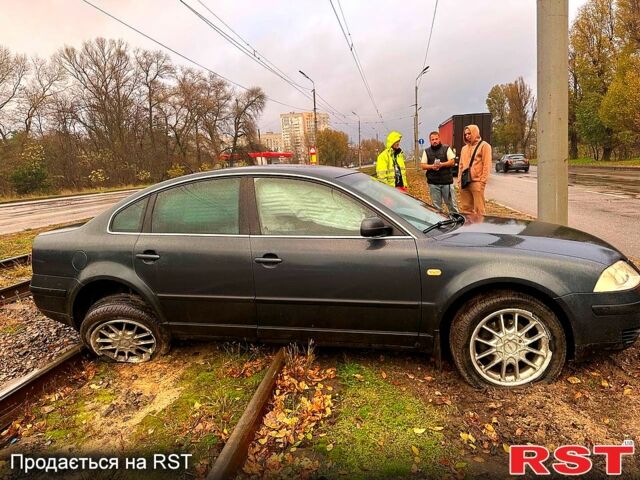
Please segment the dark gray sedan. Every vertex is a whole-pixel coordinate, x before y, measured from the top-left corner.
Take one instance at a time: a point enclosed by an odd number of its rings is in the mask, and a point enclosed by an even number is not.
[[[475,386],[486,384],[509,387],[558,376],[567,358],[583,357],[596,349],[619,349],[630,346],[640,334],[640,273],[621,252],[598,238],[573,229],[552,224],[491,217],[445,216],[430,206],[353,170],[312,166],[264,166],[199,173],[163,182],[132,195],[81,227],[41,234],[34,240],[32,290],[36,304],[45,315],[79,329],[83,341],[97,356],[119,362],[143,362],[168,351],[171,337],[226,338],[283,342],[315,340],[319,344],[406,348],[450,354],[465,379]]]

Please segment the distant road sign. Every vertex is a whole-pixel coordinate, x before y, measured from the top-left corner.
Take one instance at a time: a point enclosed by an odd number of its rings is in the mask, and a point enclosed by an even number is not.
[[[426,142],[425,141],[423,138],[420,138],[418,141],[419,144],[422,145]]]

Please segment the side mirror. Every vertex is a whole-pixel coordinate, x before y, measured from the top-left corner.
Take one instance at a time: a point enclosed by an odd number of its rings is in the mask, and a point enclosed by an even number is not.
[[[387,226],[380,217],[370,217],[362,220],[360,231],[361,236],[366,237],[382,237],[391,235],[393,230],[391,226]]]

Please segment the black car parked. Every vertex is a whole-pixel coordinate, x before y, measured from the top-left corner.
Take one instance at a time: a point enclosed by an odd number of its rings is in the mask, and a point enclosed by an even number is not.
[[[508,154],[503,156],[495,163],[495,172],[502,172],[506,173],[511,170],[516,171],[523,170],[525,173],[529,171],[530,166],[529,161],[524,154]]]
[[[32,290],[36,304],[45,315],[79,329],[83,342],[98,356],[120,362],[143,362],[167,351],[172,337],[238,338],[279,342],[314,340],[321,344],[406,348],[450,352],[463,377],[474,385],[490,384],[509,387],[558,376],[567,358],[580,358],[595,349],[618,349],[630,346],[640,334],[640,273],[620,251],[595,237],[564,226],[499,218],[441,214],[429,206],[354,170],[313,166],[262,166],[204,172],[170,180],[135,193],[81,227],[40,234],[34,242]]]

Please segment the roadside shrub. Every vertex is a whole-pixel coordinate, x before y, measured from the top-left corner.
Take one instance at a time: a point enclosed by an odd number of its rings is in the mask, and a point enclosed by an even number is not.
[[[179,164],[172,164],[170,168],[166,172],[168,177],[171,178],[175,178],[181,176],[185,174],[185,168],[183,165]]]
[[[48,174],[43,164],[37,160],[32,160],[16,169],[11,176],[11,183],[17,194],[22,195],[28,194],[33,192],[45,190],[49,185],[48,178]]]

